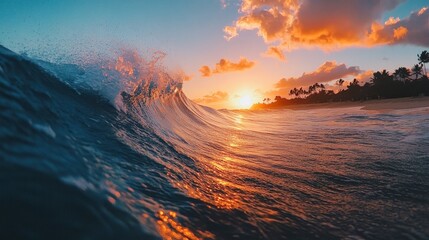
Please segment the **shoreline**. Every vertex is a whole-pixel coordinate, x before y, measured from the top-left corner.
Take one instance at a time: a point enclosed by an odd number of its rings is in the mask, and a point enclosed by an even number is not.
[[[294,104],[277,107],[270,107],[255,109],[250,110],[264,110],[279,109],[302,110],[323,109],[338,108],[342,108],[361,107],[362,110],[395,110],[408,109],[429,107],[429,97],[408,97],[404,98],[398,98],[375,100],[370,100],[355,102],[332,102],[322,103],[300,104]]]

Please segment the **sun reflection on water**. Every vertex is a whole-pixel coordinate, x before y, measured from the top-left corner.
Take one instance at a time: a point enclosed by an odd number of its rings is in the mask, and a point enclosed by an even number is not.
[[[243,115],[240,114],[236,116],[234,120],[234,122],[238,124],[242,124]]]
[[[199,231],[198,233],[204,238],[197,237],[190,229],[183,226],[177,221],[177,213],[173,211],[163,212],[165,211],[158,211],[157,216],[158,220],[157,225],[158,230],[163,239],[188,239],[192,240],[205,239],[213,239],[214,235],[208,232]]]

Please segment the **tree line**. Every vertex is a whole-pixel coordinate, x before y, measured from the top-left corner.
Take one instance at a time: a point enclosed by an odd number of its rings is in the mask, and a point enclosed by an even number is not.
[[[335,83],[340,89],[337,93],[332,90],[327,90],[324,84],[316,83],[306,88],[295,88],[290,90],[289,95],[292,97],[288,99],[277,95],[272,103],[270,98],[265,98],[262,103],[255,104],[252,108],[274,108],[292,104],[318,103],[331,102],[354,101],[360,101],[376,99],[382,99],[408,97],[429,96],[429,80],[427,74],[426,64],[429,63],[429,51],[424,51],[417,55],[418,59],[418,63],[414,65],[411,69],[404,67],[400,67],[391,74],[386,70],[374,72],[369,82],[361,83],[356,79],[352,81],[346,86],[344,86],[345,80],[340,79]]]

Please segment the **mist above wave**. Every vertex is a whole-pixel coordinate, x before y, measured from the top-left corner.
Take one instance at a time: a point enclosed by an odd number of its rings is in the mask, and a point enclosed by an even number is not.
[[[148,52],[144,53],[136,49],[124,48],[106,54],[82,54],[81,58],[75,56],[47,61],[39,59],[36,57],[31,59],[39,65],[52,74],[73,87],[77,92],[81,89],[96,91],[111,102],[116,108],[123,109],[123,98],[132,99],[141,103],[145,104],[154,99],[164,96],[168,96],[181,90],[183,82],[187,77],[185,73],[181,70],[170,70],[165,64],[166,53],[159,51]]]

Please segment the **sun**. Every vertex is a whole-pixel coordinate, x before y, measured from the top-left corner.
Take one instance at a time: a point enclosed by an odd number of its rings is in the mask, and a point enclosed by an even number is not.
[[[241,109],[248,109],[253,105],[253,101],[251,96],[247,95],[243,95],[245,96],[240,97],[237,103],[237,107]]]

